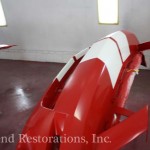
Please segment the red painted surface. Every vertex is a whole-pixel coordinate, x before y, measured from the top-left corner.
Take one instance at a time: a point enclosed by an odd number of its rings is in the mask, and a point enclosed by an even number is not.
[[[135,75],[135,71],[141,63],[143,54],[139,50],[139,45],[138,41],[134,35],[126,31],[123,31],[127,37],[130,49],[130,55],[124,62],[119,74],[115,87],[113,88],[108,70],[104,62],[97,58],[91,59],[80,63],[81,59],[75,61],[75,62],[62,79],[61,82],[56,78],[36,108],[26,124],[22,134],[29,136],[18,143],[17,149],[20,150],[59,150],[98,150],[114,150],[120,148],[148,129],[148,108],[146,107],[136,113],[134,113],[123,108],[131,87]],[[60,139],[57,141],[52,140],[46,142],[42,142],[32,139],[37,137],[50,137]],[[127,116],[130,117],[120,123],[120,119],[122,115]],[[69,137],[73,137],[73,141],[64,141],[64,139]],[[137,125],[139,117],[142,121],[142,124]],[[98,138],[102,138],[100,142],[94,140]],[[113,41],[117,44],[114,38]],[[119,46],[117,51],[120,51]],[[63,141],[60,141],[62,137]]]
[[[150,42],[144,42],[146,43],[139,44],[139,50],[142,51],[150,49]]]

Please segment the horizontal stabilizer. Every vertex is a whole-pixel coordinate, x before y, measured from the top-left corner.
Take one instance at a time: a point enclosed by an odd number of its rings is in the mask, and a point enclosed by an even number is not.
[[[144,132],[148,129],[148,106],[145,107],[139,111],[135,113],[131,116],[120,123],[116,125],[104,132],[97,136],[98,139],[98,137],[102,138],[109,137],[109,141],[107,140],[106,142],[100,143],[97,142],[97,145],[96,150],[115,150],[119,149],[123,146],[131,141]]]
[[[147,42],[139,44],[139,50],[142,51],[149,50],[150,48],[150,41],[148,42]]]

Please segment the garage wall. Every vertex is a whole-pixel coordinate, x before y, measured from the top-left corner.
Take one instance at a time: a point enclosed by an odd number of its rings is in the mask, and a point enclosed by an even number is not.
[[[102,37],[112,32],[122,29],[126,29],[135,33],[141,42],[145,41],[150,40],[150,15],[149,11],[150,1],[148,0],[121,0],[119,9],[120,9],[120,25],[99,25],[97,15],[97,0],[31,0],[2,0],[2,2],[8,26],[6,27],[0,27],[0,43],[14,44],[19,45],[8,50],[2,51],[0,53],[0,58],[7,59],[36,60],[35,61],[65,62],[74,54],[87,47]],[[147,53],[147,60],[150,60],[150,53]]]

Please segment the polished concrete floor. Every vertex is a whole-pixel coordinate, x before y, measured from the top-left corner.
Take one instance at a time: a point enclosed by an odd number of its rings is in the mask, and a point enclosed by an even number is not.
[[[64,65],[59,63],[50,63],[30,62],[20,61],[4,60],[0,60],[0,137],[4,136],[11,137],[14,135],[15,143],[6,143],[6,140],[3,144],[0,138],[0,150],[15,150],[15,146],[17,142],[18,138],[18,134],[21,133],[23,127],[26,121],[30,115],[34,107],[38,102],[56,75]],[[139,75],[135,79],[129,98],[126,103],[126,107],[135,111],[136,111],[148,104],[150,105],[150,71],[145,70],[141,70]],[[145,142],[145,137],[146,139],[145,133],[123,148],[122,150],[150,150],[150,138],[148,143]]]

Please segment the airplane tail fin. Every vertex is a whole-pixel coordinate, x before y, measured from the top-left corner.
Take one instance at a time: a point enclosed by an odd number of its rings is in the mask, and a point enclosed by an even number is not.
[[[146,131],[148,131],[148,106],[145,107],[139,111],[135,113],[128,118],[123,121],[120,123],[116,125],[105,131],[99,135],[97,137],[105,139],[107,136],[107,140],[102,143],[99,143],[97,142],[96,150],[115,150],[119,149],[123,146],[131,141],[141,134]]]

